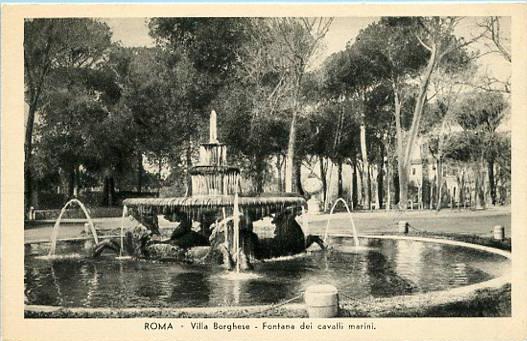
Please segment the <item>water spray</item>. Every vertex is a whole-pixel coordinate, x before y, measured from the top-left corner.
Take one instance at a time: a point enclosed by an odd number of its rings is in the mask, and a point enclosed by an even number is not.
[[[323,242],[327,245],[328,232],[333,212],[336,206],[339,202],[343,203],[348,213],[352,226],[354,243],[356,247],[359,246],[359,241],[357,236],[357,232],[352,215],[352,214],[346,202],[343,198],[338,198],[333,205],[330,211],[330,212],[327,223],[324,237]]]
[[[91,218],[85,206],[79,200],[75,198],[68,201],[61,210],[60,214],[55,223],[53,229],[50,239],[51,246],[49,251],[48,256],[54,256],[56,251],[56,245],[61,221],[64,214],[69,206],[73,203],[77,203],[82,210],[86,217],[93,237],[96,245],[98,243],[98,239],[96,231]]]

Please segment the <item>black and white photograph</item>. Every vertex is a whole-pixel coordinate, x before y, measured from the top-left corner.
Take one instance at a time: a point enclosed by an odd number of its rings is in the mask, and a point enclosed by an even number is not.
[[[420,17],[126,18],[25,19],[24,28],[24,62],[26,117],[25,152],[25,231],[24,286],[27,317],[130,317],[139,316],[274,317],[357,317],[510,316],[510,227],[511,179],[510,78],[511,72],[510,17]]]
[[[227,15],[204,14],[126,15],[115,16],[86,7],[86,13],[64,11],[61,15],[21,15],[19,52],[10,52],[4,44],[2,55],[18,61],[21,80],[15,108],[24,118],[16,139],[2,139],[2,153],[19,156],[18,179],[5,179],[10,157],[2,157],[2,204],[21,224],[2,223],[2,245],[6,245],[6,230],[13,231],[7,241],[21,252],[3,252],[2,288],[17,282],[18,295],[8,299],[21,307],[20,323],[51,323],[55,331],[66,321],[130,323],[152,337],[186,336],[198,339],[214,332],[240,337],[255,332],[260,338],[284,331],[298,336],[371,337],[393,319],[456,321],[502,325],[511,318],[526,318],[518,312],[516,284],[512,252],[513,237],[525,243],[524,221],[515,219],[513,199],[525,203],[523,180],[518,180],[518,151],[524,148],[511,134],[526,107],[514,94],[526,84],[514,82],[515,41],[526,37],[513,32],[514,14],[500,15],[500,11],[474,16],[402,13],[371,10],[367,16],[344,11],[340,15],[280,13],[262,15],[242,11]],[[2,124],[2,135],[16,136]],[[4,119],[16,112],[2,109]]]

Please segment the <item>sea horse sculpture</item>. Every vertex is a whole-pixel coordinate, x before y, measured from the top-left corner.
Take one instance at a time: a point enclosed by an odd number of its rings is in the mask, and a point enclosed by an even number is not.
[[[157,216],[153,214],[143,214],[141,215],[132,215],[135,224],[125,232],[123,247],[127,254],[136,258],[169,259],[179,261],[192,261],[187,253],[190,248],[198,246],[208,246],[209,242],[207,238],[201,234],[191,230],[191,220],[184,216],[178,216],[179,224],[168,239],[162,239],[159,229]],[[120,252],[120,245],[115,241],[110,239],[106,239],[97,244],[93,252],[94,257],[101,255],[103,251],[108,249],[118,253]]]
[[[275,226],[274,235],[272,238],[260,238],[254,233],[251,218],[246,216],[241,216],[240,243],[239,260],[241,270],[252,269],[252,262],[278,257],[294,255],[304,252],[314,243],[319,245],[322,250],[326,248],[323,241],[319,236],[311,235],[305,236],[300,226],[295,219],[296,214],[291,211],[286,210],[276,215],[272,221]],[[211,249],[208,255],[210,257],[216,253],[218,255],[217,260],[222,262],[225,268],[232,269],[237,260],[236,252],[228,241],[232,239],[228,232],[232,230],[228,225],[232,224],[232,218],[218,225],[213,231],[210,238],[211,242]]]
[[[136,218],[136,224],[126,232],[125,237],[124,250],[130,255],[138,258],[161,259],[198,263],[216,263],[221,264],[227,269],[232,269],[236,263],[240,261],[240,269],[244,270],[251,269],[254,262],[276,257],[299,254],[303,252],[314,243],[319,245],[321,249],[326,249],[321,237],[312,235],[305,236],[300,226],[295,219],[295,213],[286,210],[274,216],[273,223],[275,227],[274,236],[270,238],[258,238],[257,234],[253,232],[252,220],[246,216],[240,216],[240,249],[237,255],[234,250],[232,239],[232,217],[211,225],[211,233],[209,238],[200,233],[193,231],[190,219],[184,216],[179,216],[179,224],[168,239],[162,240],[156,223],[152,223],[157,220],[149,216]],[[110,240],[104,240],[95,247],[94,256],[99,256],[104,250],[109,249],[119,254],[120,246],[117,242]],[[192,252],[193,247],[208,246],[207,253],[201,253]]]

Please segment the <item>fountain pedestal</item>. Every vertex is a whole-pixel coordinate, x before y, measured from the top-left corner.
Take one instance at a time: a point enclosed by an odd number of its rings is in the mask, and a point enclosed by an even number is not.
[[[312,215],[316,215],[320,214],[320,210],[321,204],[319,200],[313,197],[307,201],[307,207],[308,213]]]

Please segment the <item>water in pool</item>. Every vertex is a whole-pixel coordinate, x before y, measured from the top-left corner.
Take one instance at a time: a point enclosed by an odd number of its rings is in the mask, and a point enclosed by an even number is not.
[[[509,267],[509,261],[504,257],[466,248],[403,240],[361,239],[361,248],[355,250],[352,238],[335,238],[330,241],[334,250],[315,252],[287,259],[258,263],[249,276],[238,277],[230,275],[217,266],[181,264],[146,260],[116,260],[114,255],[106,254],[97,260],[84,256],[87,252],[82,243],[60,243],[56,254],[65,256],[50,260],[36,257],[47,253],[48,245],[34,245],[26,248],[25,265],[25,293],[29,304],[75,307],[189,307],[270,304],[294,297],[311,284],[324,283],[335,285],[345,297],[363,298],[368,296],[383,297],[447,289],[481,282],[500,275]]]

